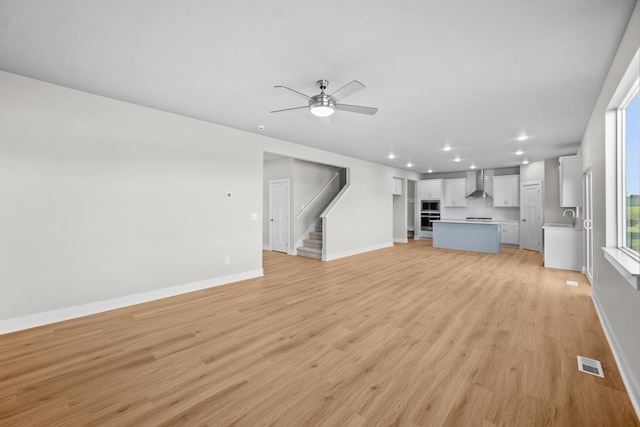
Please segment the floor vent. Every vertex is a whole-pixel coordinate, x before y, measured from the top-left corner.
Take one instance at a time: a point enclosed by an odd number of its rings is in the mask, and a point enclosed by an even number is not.
[[[602,367],[600,361],[588,358],[581,356],[577,356],[578,363],[578,367],[579,371],[592,375],[604,378]]]
[[[574,281],[568,281],[570,280],[566,281],[566,285],[576,287],[578,287],[578,282]]]

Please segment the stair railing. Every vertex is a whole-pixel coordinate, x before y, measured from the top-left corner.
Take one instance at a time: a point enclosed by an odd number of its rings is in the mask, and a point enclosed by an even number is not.
[[[320,196],[332,183],[339,175],[339,172],[336,172],[332,178],[315,194],[313,198],[311,198],[309,202],[305,204],[301,210],[294,216],[296,220],[315,202]]]

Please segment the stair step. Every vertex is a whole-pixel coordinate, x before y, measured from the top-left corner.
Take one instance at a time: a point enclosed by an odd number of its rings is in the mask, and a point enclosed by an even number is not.
[[[323,230],[323,229],[322,225],[316,225],[315,227],[315,231],[318,232],[322,232]]]
[[[303,256],[316,259],[322,259],[322,250],[320,249],[314,248],[301,247],[297,248],[297,255],[299,256]]]
[[[322,240],[322,232],[318,232],[316,231],[314,232],[310,232],[309,235],[310,239],[317,240],[323,241]]]
[[[308,248],[315,248],[319,249],[322,248],[322,242],[321,240],[309,239],[304,239],[303,242],[303,247]]]

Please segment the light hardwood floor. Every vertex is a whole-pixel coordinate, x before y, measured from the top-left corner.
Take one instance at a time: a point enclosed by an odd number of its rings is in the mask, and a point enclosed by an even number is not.
[[[272,252],[264,252],[264,277],[0,337],[0,426],[150,425],[325,426],[639,426],[591,301],[589,284],[580,273],[542,268],[539,253],[507,248],[497,255],[435,249],[426,241],[413,242],[326,263]],[[601,360],[606,378],[600,379],[577,371],[577,354]],[[566,286],[566,279],[580,282],[578,288]]]

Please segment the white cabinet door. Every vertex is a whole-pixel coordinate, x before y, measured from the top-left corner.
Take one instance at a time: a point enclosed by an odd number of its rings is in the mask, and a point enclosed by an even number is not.
[[[515,175],[509,175],[507,176],[494,176],[493,179],[494,183],[493,190],[494,191],[493,200],[494,207],[517,207],[520,205],[519,188],[519,176]]]
[[[456,179],[448,179],[444,180],[444,203],[445,207],[466,207],[466,178],[458,178]]]
[[[501,223],[501,243],[511,245],[519,245],[519,225],[516,223]]]
[[[420,188],[420,198],[424,200],[427,199],[438,199],[438,200],[442,198],[442,179],[434,179],[432,180],[422,180],[419,182]]]
[[[582,206],[582,174],[581,170],[582,166],[581,156],[565,156],[559,158],[559,185],[560,207],[575,207]]]

